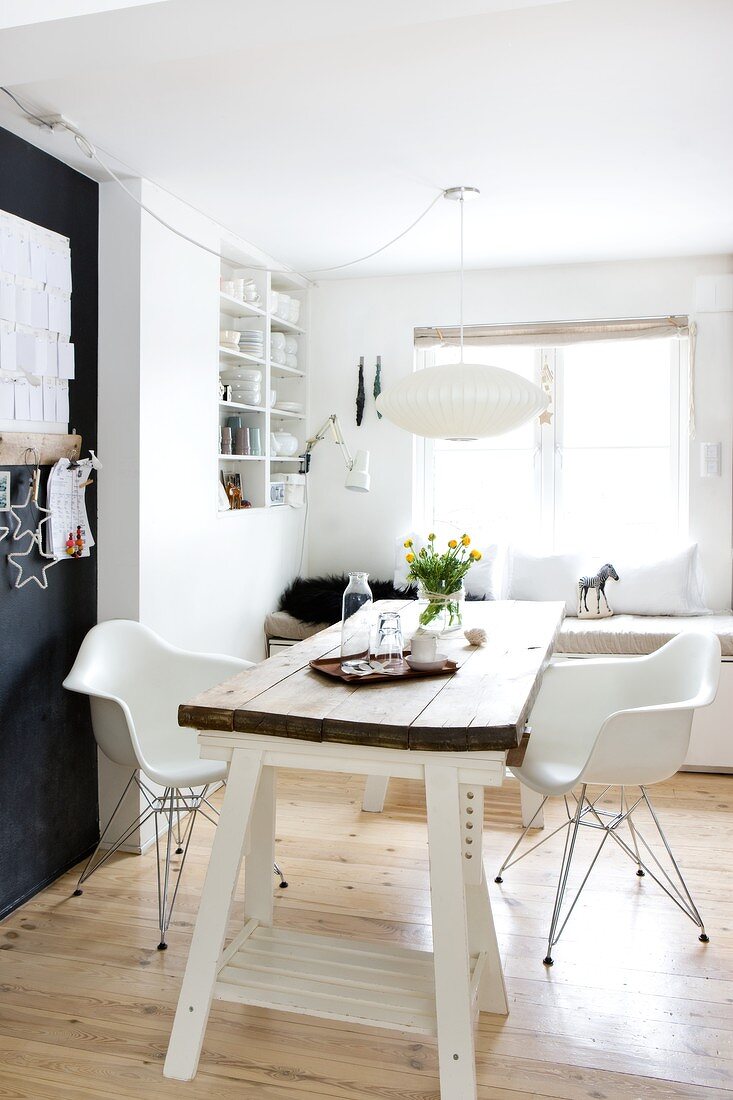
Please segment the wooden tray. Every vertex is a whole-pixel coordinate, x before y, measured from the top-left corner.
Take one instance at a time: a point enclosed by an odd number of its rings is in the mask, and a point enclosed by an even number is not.
[[[315,659],[309,662],[310,667],[320,673],[345,682],[363,684],[391,682],[402,682],[413,679],[426,677],[451,675],[457,671],[459,666],[453,660],[447,660],[444,668],[438,671],[428,672],[413,670],[406,663],[403,673],[391,674],[375,672],[370,675],[357,675],[341,672],[341,657]]]

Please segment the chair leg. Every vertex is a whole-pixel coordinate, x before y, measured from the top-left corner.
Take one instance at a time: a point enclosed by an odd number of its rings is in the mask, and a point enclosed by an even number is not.
[[[82,885],[87,879],[114,855],[136,829],[147,821],[152,814],[153,810],[147,809],[140,813],[109,848],[105,850],[103,856],[97,859],[105,839],[131,785],[136,782],[136,773],[133,771],[100,837],[98,844],[88,859],[82,871],[72,896],[79,896],[83,895]]]
[[[645,875],[639,853],[637,837],[631,811],[629,805],[624,786],[621,786],[621,809],[622,813],[626,818],[631,836],[636,857],[637,869],[636,873],[638,877],[644,877]]]
[[[174,872],[171,865],[171,856],[174,839],[174,822],[180,819],[180,804],[183,797],[181,790],[168,787],[161,798],[161,809],[157,812],[167,817],[168,825],[165,848],[165,862],[161,873],[161,867],[159,830],[156,828],[157,879],[158,883],[158,911],[160,939],[157,950],[167,950],[166,938],[182,877],[199,807],[197,802],[190,811],[190,817],[184,828],[183,833],[178,832],[178,844],[182,856],[179,867]],[[169,901],[170,886],[175,874],[175,884]],[[202,799],[206,792],[204,788]]]
[[[535,810],[534,814],[524,828],[520,836],[508,854],[498,871],[494,881],[500,885],[503,881],[502,873],[508,868],[524,858],[554,836],[558,832],[570,825],[572,818],[568,814],[568,819],[550,833],[543,837],[515,859],[511,859],[532,827],[535,821],[542,812],[547,796],[545,796]]]
[[[645,788],[640,786],[641,793],[671,862],[683,892],[681,893],[663,867],[643,837],[639,834],[640,839],[652,857],[674,893],[670,892],[650,870],[650,875],[665,892],[700,929],[699,940],[704,943],[709,942],[709,937],[706,932],[703,920],[695,904],[658,818]]]
[[[278,876],[280,880],[279,884],[279,888],[284,889],[288,888],[289,883],[286,880],[283,872],[278,863],[274,861],[273,866],[273,873]],[[219,812],[208,799],[209,798],[202,797],[202,801],[215,816],[218,820]],[[201,811],[207,819],[211,821],[207,814],[203,810]]]

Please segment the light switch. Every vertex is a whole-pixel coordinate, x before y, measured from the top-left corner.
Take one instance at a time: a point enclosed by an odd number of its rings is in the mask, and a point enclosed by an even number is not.
[[[719,442],[715,443],[700,443],[700,476],[706,478],[717,477],[721,476],[722,470],[722,444]]]

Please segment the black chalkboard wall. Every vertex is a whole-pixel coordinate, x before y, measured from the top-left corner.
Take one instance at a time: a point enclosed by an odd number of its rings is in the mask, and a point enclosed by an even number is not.
[[[85,855],[98,839],[96,752],[86,698],[63,691],[61,682],[70,668],[83,637],[96,620],[96,550],[86,559],[61,563],[48,572],[48,589],[43,591],[33,582],[18,591],[11,587],[17,573],[7,563],[11,540],[0,541],[0,751],[2,779],[2,805],[0,809],[0,916],[6,914]],[[72,338],[76,346],[76,380],[70,386],[70,424],[82,434],[84,448],[96,448],[97,414],[98,184],[8,132],[0,128],[0,208],[69,237],[72,251]],[[29,479],[25,467],[11,467],[13,502],[24,499]],[[90,524],[96,533],[96,498],[93,489],[87,491]]]

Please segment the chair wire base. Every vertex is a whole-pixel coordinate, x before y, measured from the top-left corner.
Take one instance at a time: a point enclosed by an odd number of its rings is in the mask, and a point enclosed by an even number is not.
[[[637,866],[636,874],[640,877],[649,876],[700,930],[699,941],[709,942],[701,916],[694,902],[645,788],[640,785],[637,799],[630,804],[625,787],[621,787],[620,808],[616,811],[599,809],[597,805],[611,787],[606,785],[591,801],[587,794],[587,785],[583,785],[579,797],[572,793],[575,806],[564,796],[566,819],[556,828],[519,855],[512,859],[548,798],[545,798],[511,850],[496,875],[495,882],[502,883],[504,872],[562,830],[567,830],[548,938],[547,953],[543,961],[546,966],[553,966],[552,949],[558,941],[609,836]],[[603,835],[569,907],[563,916],[563,906],[568,885],[568,878],[580,827],[600,830]],[[669,858],[673,873],[667,872],[632,818],[633,813],[642,803],[646,806]],[[631,845],[618,833],[623,823],[628,826]],[[648,861],[641,858],[640,843]]]
[[[101,835],[97,846],[88,859],[82,871],[73,896],[83,895],[82,884],[98,870],[123,846],[136,830],[155,817],[155,830],[159,939],[158,950],[167,950],[166,939],[196,819],[199,813],[215,826],[220,814],[208,799],[209,786],[201,789],[166,787],[161,794],[156,794],[134,770]],[[114,820],[132,784],[138,788],[145,802],[144,809],[107,849],[102,846]],[[164,858],[161,862],[161,842],[159,820],[165,818],[166,830]],[[279,888],[287,888],[288,884],[279,865],[274,862],[273,871],[280,878]],[[172,867],[173,844],[176,854],[182,857],[177,868]],[[181,828],[181,815],[190,815]]]

